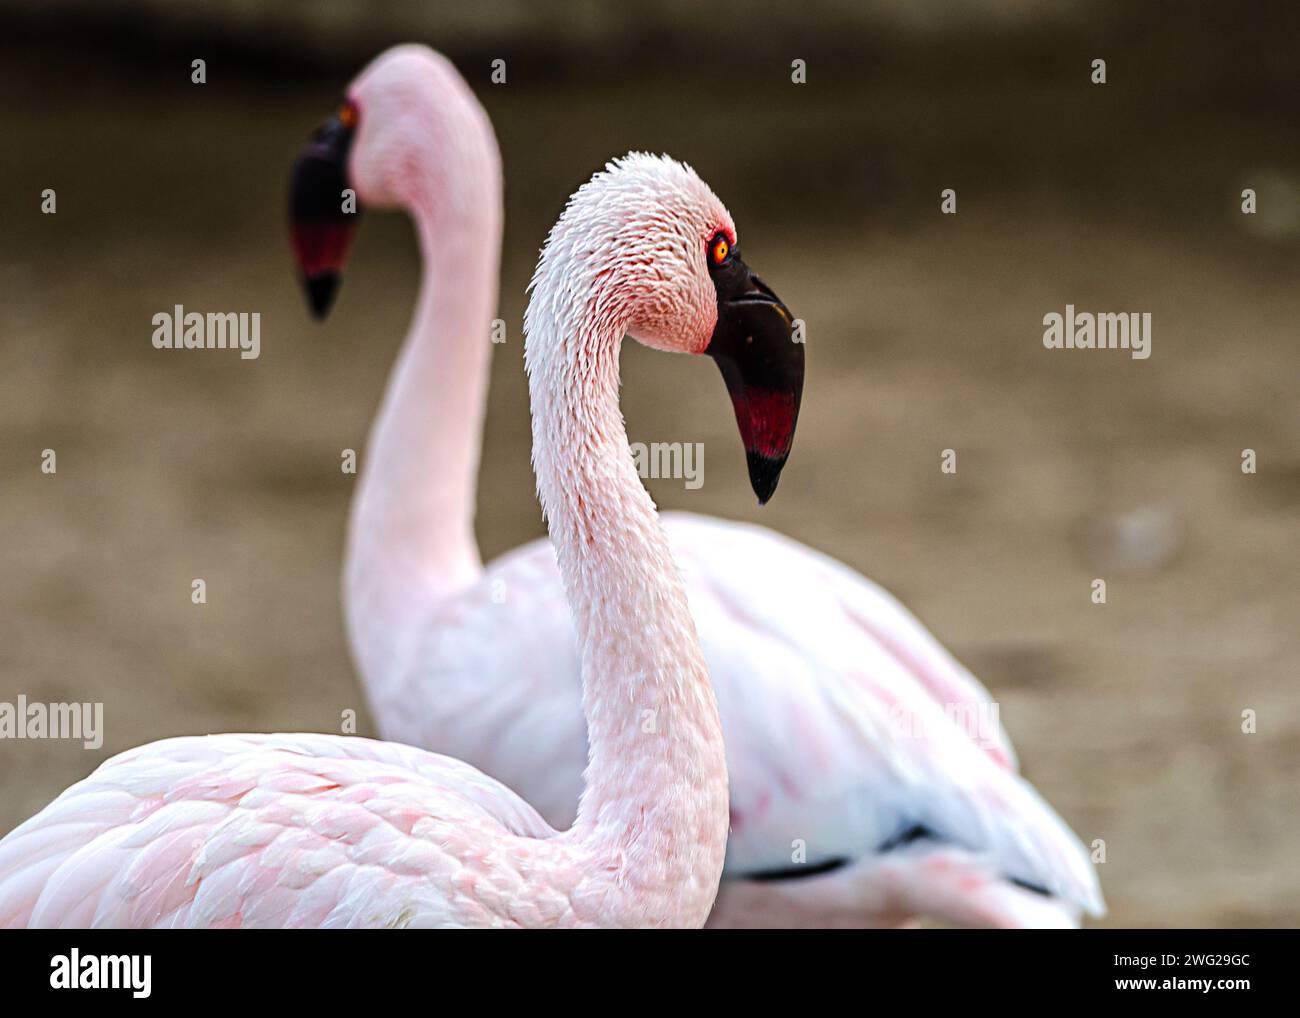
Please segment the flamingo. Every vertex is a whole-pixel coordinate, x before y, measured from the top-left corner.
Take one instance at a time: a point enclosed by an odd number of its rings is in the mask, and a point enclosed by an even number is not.
[[[500,158],[490,121],[451,63],[425,47],[401,46],[378,57],[349,90],[341,116],[310,145],[296,171],[292,214],[298,258],[312,311],[323,317],[337,292],[357,217],[339,211],[338,194],[352,186],[367,207],[406,209],[415,221],[424,263],[418,303],[370,437],[351,514],[344,572],[344,601],[350,643],[378,730],[384,738],[445,752],[471,762],[519,792],[559,829],[574,821],[587,757],[578,641],[551,544],[535,541],[483,567],[474,536],[475,496],[502,228]],[[1095,874],[1078,839],[1018,772],[1014,750],[999,724],[970,724],[996,715],[988,693],[897,600],[851,568],[767,529],[684,513],[661,517],[687,588],[723,720],[730,778],[731,830],[724,879],[710,925],[896,925],[921,914],[972,926],[1067,925],[1104,909]],[[760,503],[772,495],[785,452],[750,415],[759,403],[736,388],[733,367],[721,359]],[[619,171],[678,178],[674,165],[637,156]],[[577,266],[565,269],[566,294],[589,283]],[[586,235],[594,250],[626,237],[599,234],[592,223]],[[647,265],[665,265],[663,252],[645,252]],[[582,294],[598,310],[603,290]]]
[[[728,793],[720,720],[686,595],[653,504],[634,468],[619,407],[618,356],[625,334],[658,349],[709,355],[728,364],[735,401],[752,400],[767,444],[773,483],[794,430],[803,370],[788,311],[751,273],[735,250],[735,223],[712,191],[686,166],[663,159],[632,158],[610,165],[577,191],[549,235],[534,277],[524,331],[537,484],[578,639],[590,759],[574,825],[558,833],[519,796],[464,762],[400,744],[326,735],[231,735],[165,740],[116,756],[0,841],[0,926],[546,926],[701,926],[716,897],[727,839]],[[404,151],[381,141],[368,152],[363,135],[357,153],[372,195],[403,178]],[[405,100],[378,69],[356,88],[356,105],[381,117]],[[342,117],[316,145],[342,148]],[[328,224],[317,226],[316,241],[328,242]]]

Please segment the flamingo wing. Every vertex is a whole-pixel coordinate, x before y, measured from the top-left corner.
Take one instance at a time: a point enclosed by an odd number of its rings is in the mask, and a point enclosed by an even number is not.
[[[222,735],[164,740],[117,755],[0,841],[0,927],[284,927],[478,925],[528,924],[569,915],[571,903],[529,873],[553,832],[526,803],[467,764],[416,749],[355,738],[318,735]]]
[[[932,852],[963,853],[988,876],[1045,892],[1073,907],[1098,912],[1103,908],[1094,870],[1076,836],[1014,767],[1014,755],[986,691],[895,599],[837,562],[760,527],[678,515],[672,533],[723,715],[731,780],[732,830],[728,853],[728,876],[771,880],[881,859],[920,860]]]
[[[905,669],[912,680],[955,719],[979,721],[993,701],[986,687],[957,660],[900,601],[883,588],[833,558],[771,530],[756,525],[685,513],[671,513],[664,516],[693,597],[706,591],[726,613],[718,622],[733,629],[789,631],[798,646],[810,643],[812,638],[799,636],[806,624],[854,660],[882,649]],[[1017,758],[1007,732],[999,725],[988,725],[978,732],[980,747],[999,765],[1016,770]]]

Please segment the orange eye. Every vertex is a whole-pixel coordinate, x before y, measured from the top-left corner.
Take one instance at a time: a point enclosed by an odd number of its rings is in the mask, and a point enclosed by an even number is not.
[[[712,247],[712,257],[715,265],[720,265],[725,262],[730,252],[730,244],[725,236],[719,236],[714,241]]]
[[[357,122],[357,111],[355,106],[350,102],[345,102],[340,108],[337,114],[337,117],[341,125],[345,128],[350,129],[354,128]]]

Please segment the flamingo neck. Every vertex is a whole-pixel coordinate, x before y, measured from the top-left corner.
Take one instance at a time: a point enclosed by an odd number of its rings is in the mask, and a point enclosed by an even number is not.
[[[636,474],[619,405],[619,355],[625,323],[595,314],[585,317],[576,310],[547,320],[527,322],[526,355],[533,411],[534,461],[539,491],[578,635],[589,746],[585,785],[571,837],[597,853],[597,863],[618,870],[617,884],[638,902],[640,922],[703,923],[717,891],[727,834],[727,780],[721,730],[714,697],[683,586],[653,502]],[[529,311],[540,308],[542,318],[576,288],[558,285],[557,274],[538,283]]]
[[[493,145],[454,209],[439,201],[437,181],[415,187],[408,206],[416,225],[422,259],[422,279],[413,320],[393,369],[362,460],[358,489],[352,505],[345,565],[345,601],[351,641],[362,676],[374,695],[383,683],[396,681],[430,605],[477,581],[482,568],[474,533],[475,496],[490,357],[490,325],[496,307],[502,226],[500,176]]]

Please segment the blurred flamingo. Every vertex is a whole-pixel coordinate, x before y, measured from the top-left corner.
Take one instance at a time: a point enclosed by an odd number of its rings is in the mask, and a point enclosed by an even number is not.
[[[415,221],[424,265],[417,306],[370,437],[349,526],[344,584],[347,633],[382,737],[454,754],[516,789],[558,828],[573,821],[588,753],[580,686],[580,648],[550,543],[534,541],[483,568],[474,536],[475,493],[497,287],[502,222],[499,154],[489,119],[451,64],[426,48],[405,46],[380,56],[353,87],[338,136],[324,139],[323,161],[296,191],[295,243],[313,310],[324,315],[336,292],[356,217],[338,212],[337,194],[353,186],[366,206],[406,209]],[[765,528],[670,512],[662,520],[687,589],[723,718],[731,783],[731,836],[714,925],[896,924],[922,914],[970,925],[1059,925],[1104,910],[1095,874],[1076,837],[1016,770],[1015,756],[986,690],[888,593],[840,563]],[[718,359],[732,394],[755,490],[762,502],[771,495],[787,448],[766,445],[760,402],[734,391],[734,367]],[[563,294],[599,311],[604,293],[580,290],[586,280],[566,275]],[[586,233],[596,251],[626,243],[625,233]]]

